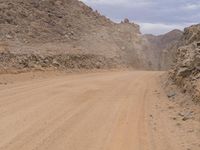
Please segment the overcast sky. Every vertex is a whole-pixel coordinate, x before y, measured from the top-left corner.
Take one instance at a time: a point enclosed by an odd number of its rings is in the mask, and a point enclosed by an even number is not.
[[[180,29],[200,22],[200,0],[80,0],[91,6],[94,10],[98,10],[102,14],[108,17],[117,23],[125,18],[128,18],[132,21],[139,24],[143,33],[162,34],[167,32],[176,28]]]

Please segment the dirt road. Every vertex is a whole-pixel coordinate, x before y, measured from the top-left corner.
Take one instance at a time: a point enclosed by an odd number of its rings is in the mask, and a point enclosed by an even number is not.
[[[76,75],[70,75],[31,81],[14,84],[1,89],[0,94],[0,150],[154,150],[177,149],[168,141],[162,133],[159,141],[154,136],[148,118],[151,113],[149,107],[150,102],[157,98],[152,94],[154,90],[159,88],[158,79],[161,72],[140,72],[116,72],[92,73]]]

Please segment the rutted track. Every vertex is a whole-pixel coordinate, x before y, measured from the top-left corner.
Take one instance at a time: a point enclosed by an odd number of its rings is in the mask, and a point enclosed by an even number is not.
[[[31,81],[13,85],[12,87],[8,87],[0,90],[0,150],[7,150],[75,150],[155,150],[157,146],[154,138],[149,129],[146,114],[150,114],[147,103],[156,97],[152,97],[152,91],[159,87],[156,81],[161,72],[107,72],[105,73],[97,73],[74,75],[62,76],[50,79]],[[163,150],[169,146],[163,146]],[[167,143],[165,140],[163,143]]]

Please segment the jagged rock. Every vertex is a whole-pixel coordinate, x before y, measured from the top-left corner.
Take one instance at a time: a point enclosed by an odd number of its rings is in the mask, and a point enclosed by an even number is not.
[[[130,23],[129,19],[127,18],[125,18],[124,21],[124,23]]]
[[[190,75],[192,70],[186,67],[182,67],[178,70],[177,75],[178,76],[183,77],[184,78]]]
[[[181,116],[183,121],[185,121],[191,119],[193,116],[193,112],[189,111],[191,112],[183,112],[179,113],[179,116]]]
[[[60,63],[56,60],[54,59],[52,63],[54,66],[59,67],[60,65]]]
[[[200,70],[200,55],[196,54],[198,55],[195,55],[194,62],[195,68],[198,70]]]
[[[11,35],[7,34],[6,37],[8,39],[12,39],[13,37]]]
[[[200,24],[196,25],[194,25],[190,27],[185,29],[184,32],[183,36],[181,40],[178,44],[177,52],[176,57],[175,64],[173,68],[173,71],[171,71],[170,75],[173,80],[179,86],[180,86],[183,91],[188,93],[192,96],[194,100],[200,102],[200,94],[199,90],[200,88],[200,84],[198,84],[200,81],[200,51],[199,47],[200,39]],[[188,118],[184,118],[185,121]]]
[[[168,98],[171,98],[176,96],[176,93],[172,91],[171,91],[167,94]]]

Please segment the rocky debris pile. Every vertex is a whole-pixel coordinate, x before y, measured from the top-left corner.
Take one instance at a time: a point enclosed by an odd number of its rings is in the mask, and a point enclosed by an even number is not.
[[[175,66],[173,68],[170,72],[170,76],[177,85],[181,87],[183,92],[186,92],[190,94],[194,99],[196,101],[200,102],[200,25],[195,25],[197,26],[191,26],[190,28],[186,28],[181,42],[180,42],[182,46],[179,47],[177,51],[176,60]]]
[[[109,59],[99,55],[76,55],[71,54],[53,55],[49,55],[43,56],[45,55],[31,54],[15,54],[8,52],[1,52],[0,55],[0,62],[1,60],[0,67],[0,73],[12,72],[12,70],[19,71],[28,71],[35,70],[56,69],[66,70],[79,69],[100,69],[115,68],[117,63],[114,59]]]

